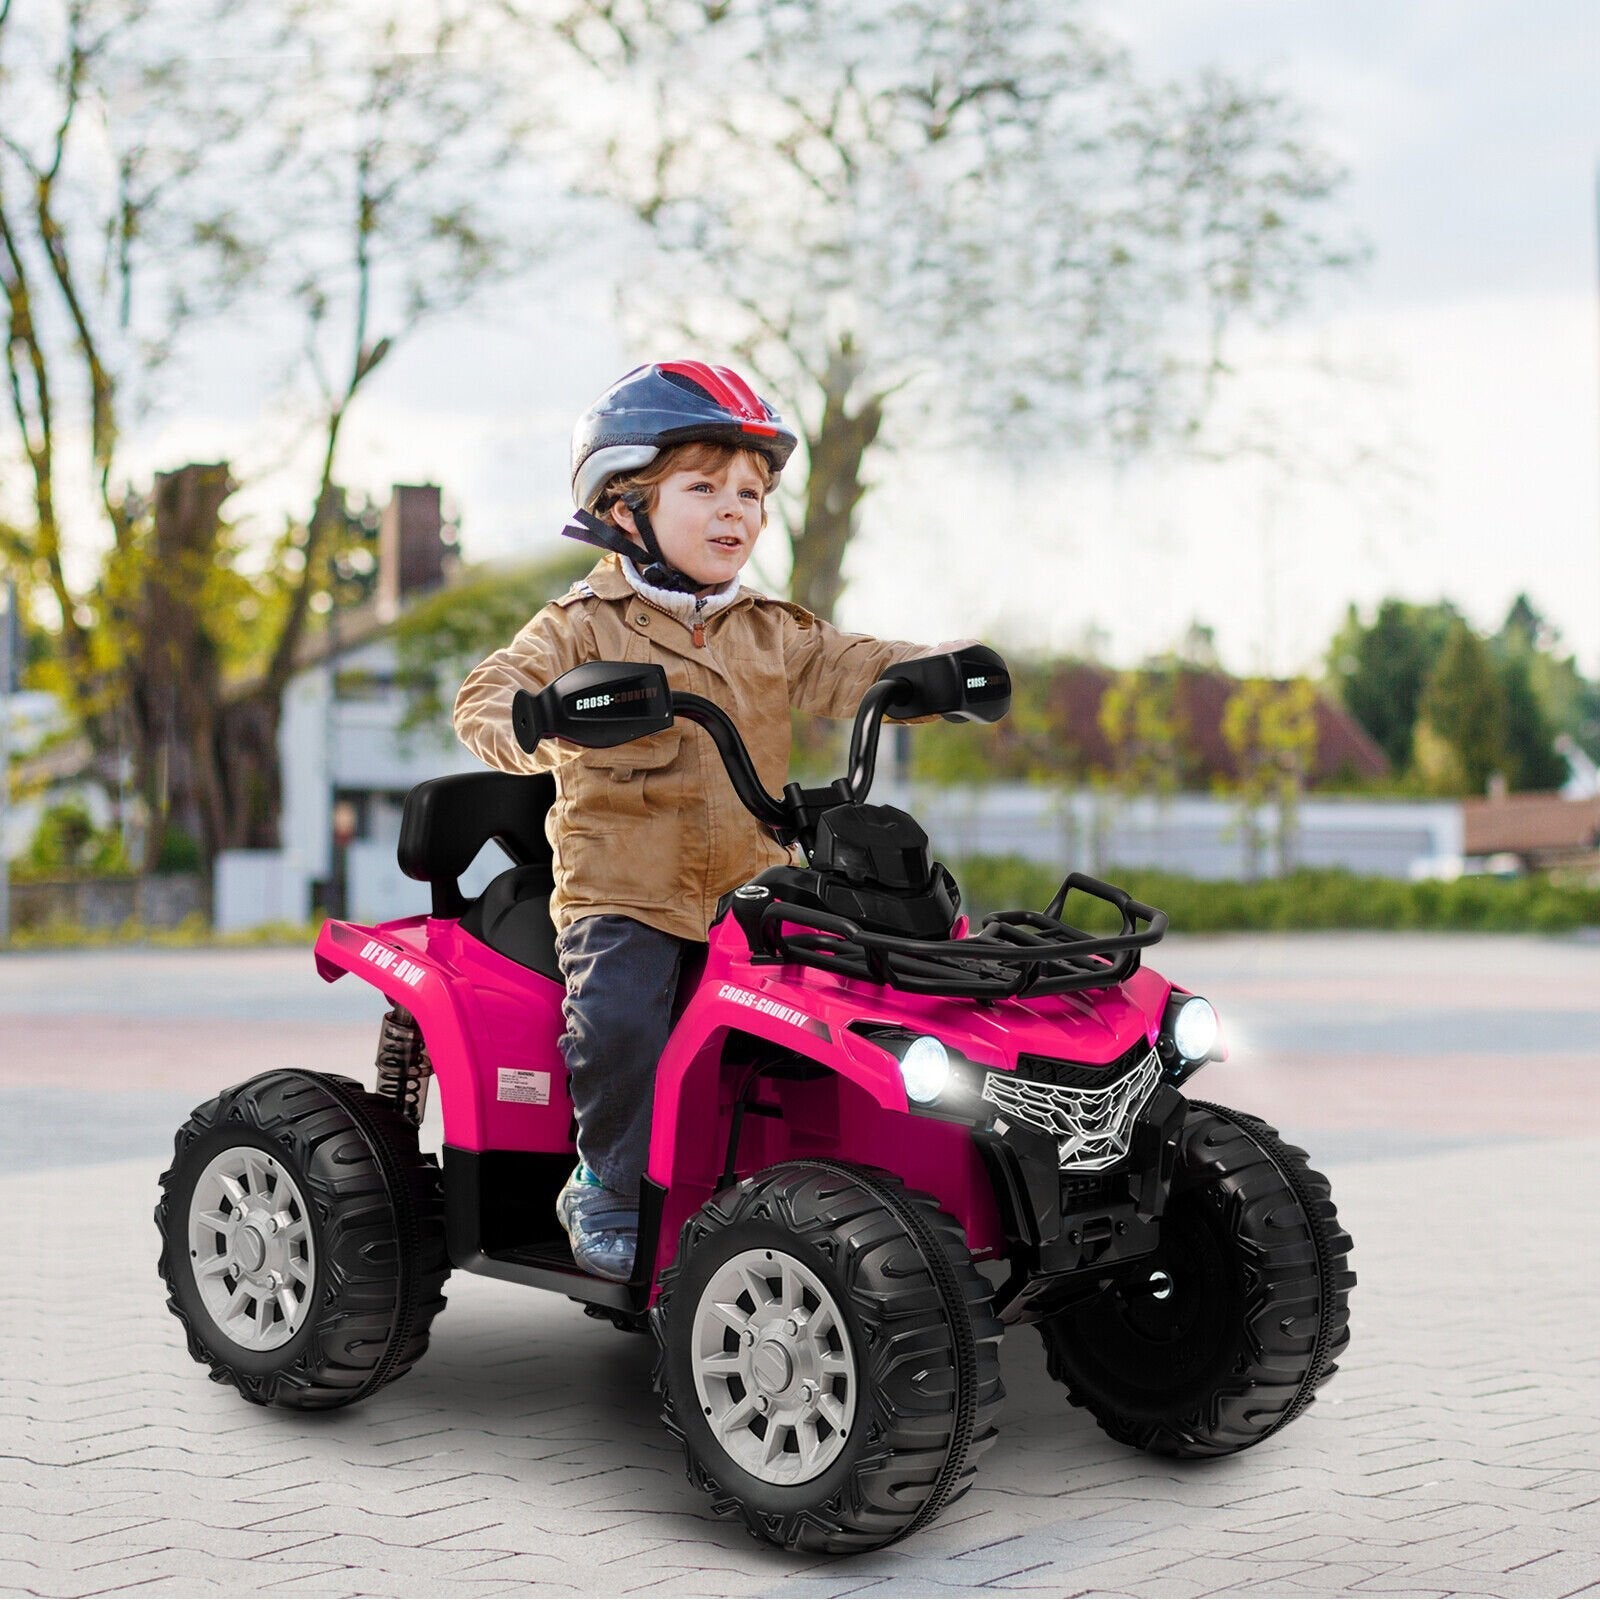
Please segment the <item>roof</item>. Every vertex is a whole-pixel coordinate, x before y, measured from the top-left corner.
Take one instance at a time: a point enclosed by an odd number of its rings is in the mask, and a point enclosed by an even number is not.
[[[1222,733],[1223,709],[1242,681],[1219,671],[1187,666],[1179,667],[1176,700],[1185,724],[1184,740],[1193,777],[1238,779],[1239,761]],[[1057,671],[1050,690],[1051,701],[1061,710],[1068,763],[1082,771],[1109,770],[1115,765],[1113,753],[1099,725],[1101,697],[1119,675],[1112,669],[1090,664],[1072,664]],[[1389,774],[1389,763],[1381,748],[1345,710],[1319,693],[1316,701],[1317,749],[1310,780],[1313,786],[1330,782],[1381,778]]]
[[[1503,853],[1530,855],[1584,852],[1600,846],[1600,798],[1568,799],[1558,793],[1518,793],[1492,798],[1473,798],[1462,801],[1465,855],[1480,856]]]

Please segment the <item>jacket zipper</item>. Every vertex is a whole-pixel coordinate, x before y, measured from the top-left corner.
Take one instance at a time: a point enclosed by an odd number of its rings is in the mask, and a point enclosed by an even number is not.
[[[698,648],[706,648],[705,627],[704,620],[697,615],[691,627],[692,644]],[[682,623],[682,619],[674,613],[645,596],[635,591],[634,597],[644,604],[675,621]],[[704,605],[703,598],[696,596],[696,611]]]

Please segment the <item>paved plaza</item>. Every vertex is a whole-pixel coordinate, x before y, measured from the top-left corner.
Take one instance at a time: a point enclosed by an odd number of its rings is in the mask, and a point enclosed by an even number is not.
[[[612,1332],[563,1299],[457,1273],[427,1359],[406,1379],[349,1411],[309,1416],[252,1408],[190,1361],[156,1275],[152,1206],[175,1124],[219,1087],[286,1063],[369,1078],[379,998],[350,980],[324,987],[305,952],[153,952],[0,955],[0,1212],[6,1240],[0,1310],[0,1594],[938,1596],[946,1593],[1600,1596],[1600,942],[1582,938],[1332,935],[1168,940],[1154,965],[1216,1001],[1233,1053],[1194,1082],[1194,1093],[1264,1115],[1313,1152],[1354,1238],[1353,1339],[1344,1365],[1305,1417],[1255,1450],[1211,1464],[1177,1464],[1113,1446],[1048,1378],[1036,1334],[1013,1329],[1002,1352],[1008,1399],[975,1488],[923,1534],[867,1557],[816,1559],[764,1548],[711,1515],[656,1418],[649,1339]]]

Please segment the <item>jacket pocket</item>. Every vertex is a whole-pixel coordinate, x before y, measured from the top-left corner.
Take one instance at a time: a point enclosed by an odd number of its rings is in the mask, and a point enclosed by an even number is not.
[[[581,804],[597,808],[603,814],[641,817],[647,814],[647,787],[650,799],[659,804],[663,788],[670,783],[669,770],[679,757],[683,730],[673,727],[640,740],[604,749],[581,750],[577,761],[583,772]]]

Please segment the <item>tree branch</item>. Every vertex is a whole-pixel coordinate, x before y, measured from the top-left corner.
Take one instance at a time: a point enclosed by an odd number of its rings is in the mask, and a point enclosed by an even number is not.
[[[8,388],[34,482],[35,536],[33,555],[45,563],[50,586],[62,615],[62,631],[68,658],[82,687],[88,687],[90,656],[87,634],[76,616],[76,605],[66,583],[54,494],[53,415],[48,367],[32,312],[32,297],[26,268],[12,222],[0,193],[0,242],[4,248],[4,261],[0,269],[7,305],[6,359]],[[34,413],[31,418],[16,357],[19,348],[26,352],[33,385]]]

